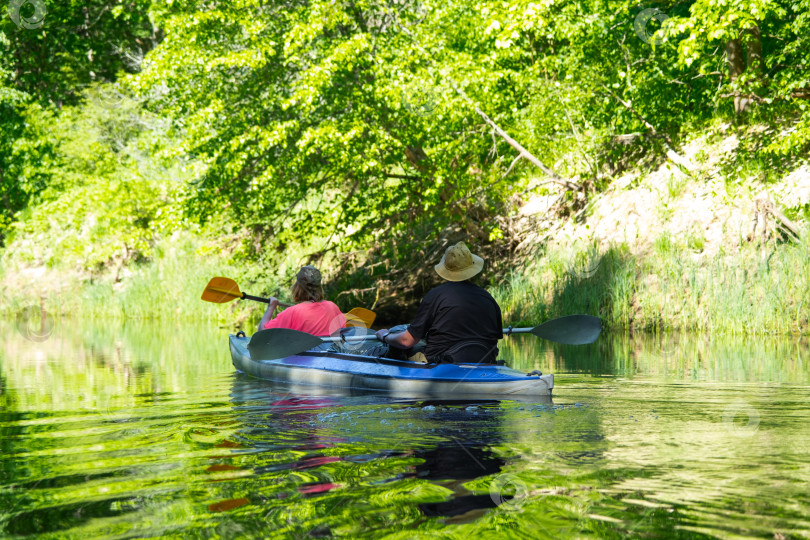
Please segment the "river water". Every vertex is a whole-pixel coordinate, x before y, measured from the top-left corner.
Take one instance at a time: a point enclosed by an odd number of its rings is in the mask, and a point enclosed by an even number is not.
[[[512,336],[502,347],[502,355],[514,368],[556,373],[555,396],[546,401],[420,401],[314,392],[304,395],[235,373],[227,349],[227,330],[212,326],[108,325],[58,320],[49,336],[20,332],[12,320],[0,324],[0,446],[0,537],[119,538],[151,537],[408,538],[715,537],[810,538],[810,349],[803,339],[711,339],[693,336],[604,336],[588,347],[555,347],[529,336]]]

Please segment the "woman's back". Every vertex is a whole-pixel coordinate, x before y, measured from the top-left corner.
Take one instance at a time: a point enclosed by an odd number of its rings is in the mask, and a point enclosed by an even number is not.
[[[301,268],[297,274],[296,280],[291,289],[291,295],[296,304],[286,309],[273,319],[272,316],[279,303],[276,298],[271,298],[267,309],[259,324],[259,330],[274,328],[286,328],[305,332],[318,336],[329,336],[346,325],[346,319],[336,304],[324,299],[324,293],[321,283],[321,273],[315,268],[308,265]]]
[[[303,302],[286,309],[273,319],[264,324],[264,329],[273,328],[287,328],[309,333],[318,336],[328,336],[346,325],[346,318],[335,303],[325,300],[318,302]]]

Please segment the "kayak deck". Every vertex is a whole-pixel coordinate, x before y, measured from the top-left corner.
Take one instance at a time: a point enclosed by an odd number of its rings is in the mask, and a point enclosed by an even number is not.
[[[428,396],[466,395],[511,396],[550,396],[554,383],[553,375],[531,376],[507,367],[489,364],[422,364],[414,362],[334,352],[312,351],[280,359],[252,359],[247,347],[250,338],[231,335],[229,339],[233,363],[236,369],[259,378],[273,381],[308,385],[360,389],[385,392],[395,391]]]

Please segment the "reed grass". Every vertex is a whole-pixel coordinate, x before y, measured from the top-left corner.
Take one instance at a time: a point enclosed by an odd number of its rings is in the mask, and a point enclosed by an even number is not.
[[[43,270],[34,280],[23,275],[10,277],[8,268],[0,268],[0,274],[5,273],[0,312],[14,316],[29,307],[40,307],[54,316],[88,319],[187,320],[227,321],[236,318],[246,318],[239,305],[214,305],[200,301],[200,296],[209,279],[217,275],[238,276],[237,269],[219,254],[205,253],[205,241],[190,234],[178,234],[160,241],[155,247],[154,256],[145,262],[131,264],[115,279],[115,272],[109,271],[98,277],[89,279],[85,274],[67,272],[62,269]]]
[[[733,253],[721,252],[712,257],[701,256],[686,242],[681,244],[666,234],[655,240],[652,251],[644,256],[634,255],[626,245],[611,246],[599,253],[596,260],[589,263],[593,271],[578,272],[579,264],[572,264],[570,255],[558,249],[541,253],[527,265],[527,271],[509,277],[504,284],[491,290],[502,307],[505,320],[531,325],[550,318],[577,313],[593,314],[602,318],[606,327],[615,329],[661,331],[674,329],[729,334],[810,334],[810,244],[806,238],[802,243],[761,246],[744,245]],[[579,258],[593,256],[581,251]]]
[[[758,246],[748,245],[710,257],[697,254],[693,242],[678,240],[666,234],[657,238],[651,250],[642,256],[634,253],[625,245],[614,245],[598,251],[587,246],[573,256],[559,248],[539,252],[521,271],[513,271],[502,284],[490,289],[502,308],[505,322],[531,326],[549,318],[578,313],[599,315],[608,329],[662,332],[674,329],[727,334],[810,334],[810,242]],[[33,280],[9,278],[10,268],[0,268],[0,274],[6,273],[0,296],[0,312],[14,316],[27,307],[41,305],[49,314],[89,319],[185,321],[214,321],[226,326],[249,327],[265,307],[253,301],[216,305],[200,301],[200,294],[211,277],[219,275],[233,277],[249,294],[274,294],[279,287],[282,299],[286,299],[288,278],[301,261],[295,256],[285,256],[272,270],[256,264],[243,266],[189,232],[162,240],[157,244],[153,258],[147,263],[133,265],[116,280],[109,276],[91,280],[55,269]]]
[[[200,297],[208,281],[217,275],[235,279],[243,291],[256,296],[278,296],[282,302],[291,302],[290,291],[293,276],[306,260],[307,249],[295,245],[282,253],[262,254],[257,261],[247,261],[243,253],[234,253],[222,248],[223,241],[192,232],[179,232],[156,243],[148,260],[129,264],[120,273],[109,267],[96,277],[62,268],[38,269],[35,276],[21,264],[23,271],[19,272],[13,266],[14,258],[0,259],[0,316],[15,318],[27,308],[41,308],[53,316],[81,319],[182,321],[213,321],[223,326],[253,329],[267,306],[261,302],[236,300],[223,304],[214,304],[202,301]],[[328,265],[321,269],[329,281]]]

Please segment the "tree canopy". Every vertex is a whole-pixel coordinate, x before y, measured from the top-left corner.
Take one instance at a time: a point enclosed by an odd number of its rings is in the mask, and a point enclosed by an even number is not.
[[[483,244],[501,239],[498,217],[513,194],[561,185],[573,209],[641,156],[673,156],[683,135],[721,116],[738,123],[753,121],[776,124],[757,143],[771,165],[806,153],[810,140],[808,61],[809,0],[704,1],[663,2],[642,6],[630,1],[506,0],[480,2],[399,0],[236,0],[135,0],[128,2],[94,0],[49,5],[42,27],[26,29],[5,18],[0,32],[0,166],[4,205],[0,234],[33,199],[85,182],[96,170],[65,174],[66,139],[53,133],[53,126],[81,125],[71,108],[91,107],[89,96],[133,94],[149,118],[165,121],[157,136],[138,139],[150,158],[182,168],[190,180],[171,193],[184,218],[202,224],[219,219],[247,231],[252,258],[295,244],[308,246],[316,257],[328,250],[352,250],[370,245],[396,263],[427,257],[426,250],[460,230]],[[88,115],[110,129],[153,131],[152,122],[104,120],[98,111]],[[111,145],[113,156],[126,171],[136,167],[131,151]],[[125,111],[116,99],[106,101],[109,111]]]

